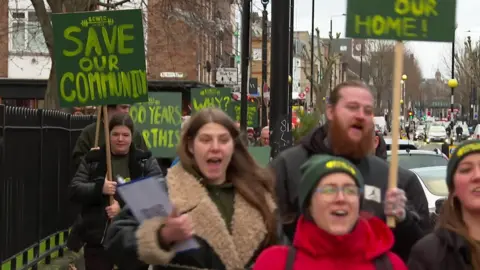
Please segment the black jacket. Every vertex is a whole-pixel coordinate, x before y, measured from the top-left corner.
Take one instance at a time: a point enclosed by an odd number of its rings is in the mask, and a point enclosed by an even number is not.
[[[375,135],[379,137],[379,142],[375,152],[375,155],[380,158],[384,160],[387,160],[388,156],[387,155],[387,146],[382,134],[378,133]]]
[[[302,140],[302,144],[286,150],[273,160],[271,164],[276,176],[278,205],[284,219],[284,230],[289,239],[293,239],[296,221],[300,212],[298,205],[298,193],[297,189],[301,176],[299,168],[312,154],[334,154],[324,143],[326,136],[326,129],[320,127]],[[431,230],[428,205],[424,192],[415,174],[399,167],[398,188],[404,190],[408,199],[406,220],[398,224],[394,230],[395,244],[392,250],[404,260],[407,261],[410,250],[414,244]],[[362,210],[370,212],[380,218],[385,219],[383,202],[388,185],[389,163],[373,155],[360,160],[352,160],[362,173],[365,183],[365,189],[364,200],[362,204]]]
[[[462,135],[463,133],[463,128],[461,126],[457,126],[456,130],[456,134]]]
[[[74,147],[72,156],[74,169],[76,170],[80,164],[82,159],[86,156],[95,145],[94,145],[96,130],[96,122],[93,122],[85,127],[82,131],[77,140]],[[146,145],[142,135],[138,131],[134,131],[132,143],[135,144],[136,148],[146,151],[148,151],[148,147]],[[98,145],[105,145],[105,138],[103,126],[99,131],[99,140]]]
[[[453,232],[446,229],[438,229],[426,236],[415,244],[411,252],[408,263],[408,268],[411,270],[472,270],[470,248],[467,243],[462,237]]]
[[[264,243],[266,234],[265,226],[260,214],[239,194],[235,194],[234,212],[229,231],[218,209],[205,188],[195,177],[184,170],[179,163],[170,169],[166,179],[158,183],[165,186],[170,200],[180,213],[187,213],[193,221],[195,234],[195,238],[199,244],[200,248],[176,253],[171,250],[162,248],[159,243],[158,232],[165,219],[161,217],[152,218],[139,223],[127,208],[114,218],[112,224],[108,230],[104,246],[114,263],[122,269],[147,269],[148,265],[155,265],[154,269],[170,270],[177,269],[186,269],[190,267],[219,270],[232,269],[249,269],[263,249],[269,247]],[[273,211],[276,207],[271,196],[267,196],[267,202]],[[278,244],[283,243],[281,227],[279,226]]]
[[[103,194],[103,187],[106,174],[106,155],[105,148],[103,146],[98,150],[93,150],[87,154],[80,164],[74,177],[70,185],[70,197],[71,201],[81,205],[81,224],[77,224],[76,232],[85,243],[91,245],[101,245],[109,222],[105,209],[109,204],[109,197]],[[146,176],[163,175],[155,158],[151,156],[151,152],[145,152],[136,148],[132,145],[129,154],[129,161],[130,177],[134,179]],[[115,199],[123,206],[123,203],[119,196],[115,195]]]

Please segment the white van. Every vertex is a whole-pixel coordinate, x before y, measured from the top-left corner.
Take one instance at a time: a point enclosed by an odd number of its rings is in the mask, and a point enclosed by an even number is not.
[[[382,135],[387,135],[388,131],[387,125],[384,116],[375,116],[374,119],[374,125],[384,134]]]

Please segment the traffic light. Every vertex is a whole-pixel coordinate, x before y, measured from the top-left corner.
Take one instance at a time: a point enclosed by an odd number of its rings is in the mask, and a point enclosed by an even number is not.
[[[409,114],[409,118],[412,119],[413,119],[414,114],[413,111],[409,111],[408,114]]]

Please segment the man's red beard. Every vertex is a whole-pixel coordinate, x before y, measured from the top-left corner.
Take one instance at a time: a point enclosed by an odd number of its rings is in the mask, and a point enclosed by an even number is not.
[[[354,141],[350,139],[348,133],[349,125],[347,129],[343,128],[340,122],[335,114],[333,116],[333,120],[329,122],[328,127],[328,134],[333,152],[337,155],[352,159],[360,159],[365,157],[370,154],[371,154],[373,145],[373,129],[368,127],[364,124],[359,123],[357,124],[362,125],[362,136],[359,142]]]

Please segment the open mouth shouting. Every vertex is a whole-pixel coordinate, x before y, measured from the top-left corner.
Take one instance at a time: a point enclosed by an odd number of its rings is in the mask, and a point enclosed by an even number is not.
[[[349,132],[352,137],[361,137],[363,133],[364,125],[359,123],[355,123],[357,124],[354,124],[350,127]]]
[[[348,211],[346,210],[335,210],[330,213],[330,214],[335,217],[337,218],[341,218],[346,216],[348,215]]]
[[[207,160],[207,164],[209,168],[210,169],[214,169],[219,168],[222,162],[222,159],[217,157],[213,157],[215,158],[208,158]]]

